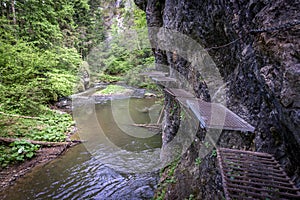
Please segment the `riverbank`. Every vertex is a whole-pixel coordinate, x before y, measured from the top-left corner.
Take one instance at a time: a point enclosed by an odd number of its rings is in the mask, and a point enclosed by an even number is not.
[[[39,149],[31,159],[24,159],[26,161],[9,164],[9,166],[1,169],[0,174],[0,191],[4,191],[8,187],[14,185],[18,179],[22,178],[26,174],[34,170],[38,167],[45,165],[50,162],[64,154],[72,147],[78,143],[78,141],[75,134],[76,130],[74,124],[63,134],[67,137],[62,141],[56,143],[61,145],[46,146],[48,145],[41,145]],[[129,89],[125,87],[118,87],[114,86],[112,87],[107,87],[106,90],[102,90],[102,93],[93,91],[87,94],[86,98],[91,98],[95,99],[95,103],[103,103],[103,101],[107,101],[119,97],[125,96],[129,96],[141,98],[152,98],[157,96],[152,93],[146,93],[146,91],[142,89]],[[59,113],[60,115],[71,114],[72,104],[71,99],[66,99],[51,106],[55,113]],[[35,126],[28,127],[28,129],[34,129],[37,127],[42,130],[44,125],[39,124],[35,124]],[[15,135],[4,134],[5,138],[9,136],[11,139],[19,136]],[[9,128],[11,133],[12,132],[16,133],[16,130],[21,128],[19,126],[15,129]],[[8,146],[10,143],[4,144],[2,140],[3,145]],[[37,120],[35,119],[25,119],[28,120]],[[14,122],[17,127],[18,123]],[[29,144],[32,141],[28,140]],[[22,135],[26,138],[25,134]],[[20,118],[18,119],[25,120]],[[70,142],[75,141],[77,142]]]
[[[44,147],[40,149],[36,152],[36,156],[31,159],[24,162],[15,164],[7,168],[0,171],[0,191],[1,191],[5,190],[8,186],[12,186],[18,179],[22,177],[27,173],[35,169],[36,167],[44,165],[55,159],[63,154],[70,148],[76,145],[76,143],[69,143],[69,144],[51,147]]]
[[[71,147],[82,142],[78,140],[71,141],[71,137],[77,132],[70,114],[71,111],[66,109],[60,109],[55,106],[51,106],[47,113],[42,116],[35,117],[12,114],[1,112],[0,119],[0,128],[1,132],[0,137],[0,150],[1,156],[0,165],[0,191],[4,190],[9,186],[13,185],[20,178],[37,167],[48,163],[66,152]]]
[[[94,105],[97,117],[93,114],[81,112],[82,121],[76,119],[76,124],[78,128],[78,135],[85,143],[68,149],[64,152],[59,157],[45,165],[35,167],[29,171],[26,175],[13,182],[13,186],[7,187],[4,191],[0,192],[0,199],[46,199],[50,197],[57,199],[91,199],[152,199],[159,179],[157,170],[153,168],[159,157],[159,149],[161,146],[161,135],[157,134],[142,127],[134,127],[131,123],[144,124],[152,123],[157,121],[160,109],[156,98],[137,98],[125,99],[121,98],[114,101],[115,102],[99,103]],[[129,112],[133,122],[124,123],[120,123],[123,118],[118,118]],[[84,103],[81,107],[73,109],[73,116],[78,116],[75,111],[87,111]],[[140,111],[144,108],[150,108],[151,115]],[[151,134],[146,138],[138,137],[138,134]],[[131,128],[125,132],[120,128],[126,127]],[[115,116],[112,112],[112,106],[117,112]],[[100,126],[103,131],[95,130]],[[136,133],[135,137],[128,133]],[[111,149],[112,146],[117,148]],[[125,107],[130,110],[123,109]]]

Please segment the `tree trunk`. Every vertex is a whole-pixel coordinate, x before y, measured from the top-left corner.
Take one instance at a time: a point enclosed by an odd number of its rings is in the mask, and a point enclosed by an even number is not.
[[[15,6],[15,0],[11,0],[11,6],[13,18],[13,24],[16,25],[16,19]]]

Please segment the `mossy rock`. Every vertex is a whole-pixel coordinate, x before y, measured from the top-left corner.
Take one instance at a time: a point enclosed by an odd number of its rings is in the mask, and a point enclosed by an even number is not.
[[[97,95],[105,96],[110,95],[121,95],[130,94],[134,91],[123,86],[117,85],[108,85],[105,89],[98,91],[93,95]]]

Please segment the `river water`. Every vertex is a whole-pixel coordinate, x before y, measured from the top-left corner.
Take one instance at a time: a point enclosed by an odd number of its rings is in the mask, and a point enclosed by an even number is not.
[[[135,126],[132,124],[155,123],[158,118],[161,107],[155,103],[155,99],[127,99],[107,101],[105,103],[97,104],[89,99],[77,101],[80,103],[73,109],[73,114],[79,130],[79,137],[88,142],[76,146],[72,148],[65,154],[59,158],[43,166],[39,167],[18,180],[14,186],[10,187],[1,194],[5,200],[32,199],[150,199],[154,196],[154,191],[158,182],[158,171],[160,167],[159,157],[161,144],[161,137],[157,130],[152,130]]]

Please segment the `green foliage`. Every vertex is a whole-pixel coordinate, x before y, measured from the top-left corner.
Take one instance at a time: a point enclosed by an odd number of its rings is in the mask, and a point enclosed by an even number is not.
[[[185,120],[186,118],[186,114],[182,109],[180,113],[180,118],[181,120]]]
[[[9,156],[10,152],[10,148],[6,147],[1,145],[0,148],[0,169],[8,166],[10,162],[10,158]]]
[[[103,71],[107,74],[112,75],[116,75],[123,74],[129,70],[133,68],[133,66],[130,61],[129,58],[129,53],[126,52],[126,50],[119,46],[117,47],[116,45],[112,45],[111,47],[114,52],[114,54],[118,54],[116,55],[118,56],[112,55],[106,59],[105,59],[104,63],[106,67],[107,68]]]
[[[10,147],[12,147],[11,151],[12,155],[11,156],[13,160],[23,161],[26,158],[31,158],[34,156],[35,152],[35,151],[39,149],[39,145],[35,145],[28,142],[24,140],[18,140],[20,141],[16,141],[10,144]]]
[[[110,85],[108,86],[104,89],[96,93],[98,94],[105,95],[120,94],[122,94],[130,91],[132,91],[122,86],[116,85]]]
[[[0,160],[0,165],[2,168],[7,166],[11,163],[13,163],[23,161],[26,159],[28,159],[32,158],[35,154],[35,152],[39,149],[39,145],[35,145],[28,142],[24,140],[17,140],[19,141],[12,142],[9,146],[9,147],[0,146],[0,151],[1,155]]]
[[[132,69],[130,70],[125,74],[124,79],[128,85],[135,86],[133,87],[145,88],[145,89],[158,91],[159,89],[159,87],[149,78],[140,76],[140,72],[141,73],[145,72],[145,68],[149,69],[153,68],[154,58],[155,57],[151,56],[150,57],[140,61],[143,63],[141,63]],[[149,54],[150,56],[150,51]]]
[[[217,157],[217,152],[214,148],[214,150],[212,150],[211,156],[213,157]]]
[[[16,24],[15,25],[16,35],[25,41],[30,42],[39,48],[48,49],[54,46],[61,46],[72,47],[76,46],[80,52],[86,51],[87,45],[89,45],[89,49],[95,40],[103,40],[104,35],[101,17],[99,10],[90,9],[90,7],[87,0],[72,0],[68,1],[62,0],[56,0],[55,2],[51,0],[44,1],[32,0],[28,0],[26,1],[15,1],[14,8],[15,6],[15,13],[10,13],[12,10],[12,3],[1,4],[2,17],[7,17],[8,21],[12,21],[12,15],[15,15]]]
[[[109,83],[121,81],[123,78],[119,76],[114,76],[102,73],[99,75],[99,76],[98,80],[102,82]]]
[[[146,13],[139,9],[140,8],[135,7],[134,12],[134,28],[137,29],[144,29],[144,31],[146,26],[147,28]]]
[[[118,77],[124,77],[124,79],[128,85],[150,89],[158,89],[150,80],[142,80],[139,73],[144,72],[145,69],[153,67],[154,63],[154,58],[152,54],[148,37],[146,21],[145,12],[135,7],[129,9],[127,8],[122,9],[118,20],[114,20],[109,34],[111,37],[109,41],[101,43],[91,51],[87,58],[91,69],[97,77],[98,81],[102,81],[106,82],[105,78]],[[120,27],[120,19],[122,24]]]
[[[202,163],[202,159],[198,157],[198,158],[195,159],[195,165],[198,166]]]
[[[204,144],[206,148],[210,148],[211,146],[212,145],[208,142],[205,142]]]
[[[36,128],[31,129],[25,136],[25,137],[30,138],[34,140],[46,141],[53,142],[60,142],[65,141],[66,137],[66,135],[65,134],[74,123],[71,116],[67,114],[58,114],[50,112],[42,117],[43,121],[38,124],[37,124]]]
[[[79,80],[78,75],[79,68],[82,64],[82,57],[85,57],[93,46],[104,39],[104,31],[101,11],[99,6],[101,1],[75,0],[51,0],[43,1],[37,0],[15,1],[4,0],[0,2],[0,103],[0,111],[11,114],[38,116],[38,118],[27,119],[12,117],[7,117],[0,115],[0,136],[4,137],[23,138],[34,140],[39,140],[57,142],[66,140],[65,134],[73,122],[71,116],[54,113],[47,108],[48,105],[56,101],[61,97],[69,96],[74,92],[74,88]],[[11,163],[33,157],[37,146],[31,144],[22,140],[14,143],[9,146],[0,145],[0,165],[4,167]]]
[[[75,85],[77,80],[77,69],[81,62],[79,55],[75,51],[70,49],[58,48],[50,50],[42,51],[35,47],[23,42],[18,42],[14,45],[12,45],[0,40],[0,54],[2,55],[0,59],[0,72],[1,76],[0,83],[0,99],[2,103],[0,110],[3,110],[21,114],[36,115],[44,111],[42,106],[49,102],[57,101],[58,98],[72,94]]]
[[[0,137],[24,138],[22,140],[13,142],[8,146],[0,145],[0,164],[3,168],[10,164],[19,161],[24,161],[25,159],[33,157],[35,155],[35,151],[38,149],[38,145],[34,145],[23,140],[33,140],[53,142],[60,142],[65,141],[66,137],[66,133],[69,131],[70,127],[74,125],[72,118],[69,114],[61,114],[54,112],[50,110],[46,110],[45,113],[38,118],[28,119],[26,118],[12,117],[0,115]]]
[[[100,10],[101,1],[91,1],[81,0],[74,3],[74,9],[76,10],[76,14],[74,16],[74,20],[77,25],[76,31],[78,39],[75,44],[76,47],[81,54],[84,59],[89,54],[91,49],[100,43],[105,39],[105,34],[103,18],[101,8]]]
[[[66,138],[65,134],[74,123],[71,116],[68,114],[60,114],[49,110],[43,115],[42,115],[37,119],[26,119],[20,118],[12,123],[8,123],[11,119],[7,117],[0,115],[0,122],[3,121],[4,123],[0,125],[0,137],[11,137],[24,138],[32,140],[44,141],[55,142],[63,142]]]
[[[176,183],[176,179],[174,175],[176,169],[180,161],[180,157],[179,157],[176,159],[168,165],[165,168],[161,169],[160,174],[161,177],[165,177],[163,181],[158,185],[157,193],[154,199],[157,200],[161,200],[165,199],[166,192],[169,185],[169,184],[173,184]]]
[[[77,79],[78,78],[74,75],[66,73],[65,74],[61,72],[62,71],[57,69],[50,72],[49,72],[45,75],[48,77],[48,81],[47,86],[45,84],[44,90],[47,90],[48,94],[48,97],[50,101],[57,101],[59,97],[63,97],[71,95],[75,86]]]
[[[157,200],[164,200],[165,199],[166,191],[167,190],[162,190],[160,191],[159,191],[157,195],[154,199]]]
[[[105,34],[104,31],[101,11],[99,6],[100,2],[84,0],[71,0],[67,1],[63,0],[49,0],[45,1],[33,0],[27,0],[25,1],[14,1],[15,5],[10,2],[1,2],[0,7],[3,26],[6,30],[11,29],[12,35],[16,38],[22,39],[24,41],[29,42],[42,49],[50,49],[55,46],[67,47],[70,48],[75,46],[84,58],[91,48],[104,39]],[[5,37],[11,39],[8,34]],[[12,6],[14,6],[15,13],[13,11]]]
[[[193,200],[195,199],[195,196],[192,194],[190,194],[188,199],[186,197],[185,200]]]

